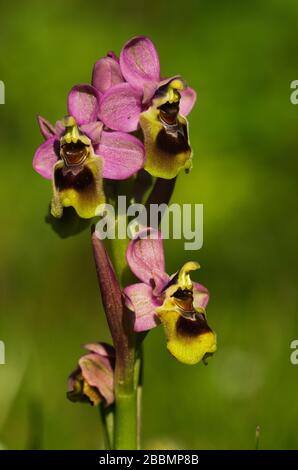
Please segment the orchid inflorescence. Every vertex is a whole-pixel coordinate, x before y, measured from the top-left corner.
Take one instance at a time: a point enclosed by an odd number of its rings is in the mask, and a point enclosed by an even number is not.
[[[140,35],[128,41],[122,49],[119,58],[112,52],[97,61],[93,68],[91,84],[75,85],[69,92],[67,102],[67,116],[53,125],[39,115],[38,122],[41,133],[45,140],[38,148],[33,158],[33,167],[43,177],[52,181],[53,192],[50,210],[51,217],[63,220],[65,208],[72,207],[78,217],[88,220],[100,215],[99,208],[108,200],[115,200],[115,195],[124,193],[132,200],[144,200],[147,190],[152,188],[145,204],[169,202],[178,173],[183,169],[188,173],[192,166],[192,152],[189,140],[187,116],[196,101],[196,94],[179,75],[168,78],[161,77],[159,57],[152,40]],[[82,401],[101,406],[108,446],[119,449],[136,447],[138,405],[141,401],[136,398],[141,385],[142,368],[141,345],[149,330],[161,324],[165,331],[167,347],[172,356],[186,364],[195,364],[213,354],[216,349],[216,337],[207,322],[206,315],[209,293],[204,286],[192,280],[190,274],[199,268],[198,262],[187,262],[175,273],[170,275],[166,272],[162,235],[157,228],[142,227],[132,240],[111,240],[108,248],[92,229],[92,243],[102,301],[113,342],[113,347],[103,343],[92,343],[85,346],[88,352],[79,360],[79,364],[68,380],[68,398],[73,401]],[[127,266],[131,279],[127,280]]]

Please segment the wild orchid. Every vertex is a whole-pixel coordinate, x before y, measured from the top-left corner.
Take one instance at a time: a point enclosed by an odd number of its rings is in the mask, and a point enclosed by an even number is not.
[[[96,90],[88,85],[77,85],[71,90],[68,97],[68,116],[54,126],[42,117],[38,117],[38,121],[42,135],[47,140],[39,146],[34,156],[33,163],[34,169],[46,179],[51,179],[53,183],[53,195],[51,207],[52,216],[59,218],[63,216],[63,207],[74,207],[78,215],[83,218],[93,218],[97,213],[98,207],[105,202],[105,198],[102,186],[102,178],[120,180],[128,178],[143,167],[145,155],[142,143],[135,137],[123,132],[112,132],[103,128],[103,124],[97,120],[99,105],[99,96]]]
[[[209,300],[208,290],[201,284],[193,282],[190,277],[190,272],[199,269],[199,264],[195,262],[186,262],[179,271],[170,276],[165,271],[165,263],[162,238],[160,234],[151,229],[146,229],[141,232],[129,243],[126,255],[127,262],[134,275],[143,282],[130,285],[125,288],[126,304],[134,313],[135,317],[134,324],[134,331],[139,332],[150,330],[162,322],[165,329],[167,340],[167,346],[172,355],[182,362],[188,364],[194,364],[214,353],[216,349],[216,338],[207,322],[205,309]]]
[[[168,179],[175,178],[181,169],[188,171],[191,167],[192,151],[189,142],[187,116],[191,110],[196,100],[196,94],[194,90],[186,85],[185,81],[179,76],[163,79],[160,75],[160,66],[159,57],[154,45],[150,39],[143,36],[139,36],[132,39],[125,44],[121,51],[119,62],[115,55],[111,53],[106,57],[96,62],[93,71],[92,84],[101,93],[99,117],[105,125],[114,130],[129,132],[135,131],[140,127],[143,133],[146,156],[145,168],[151,175]]]
[[[53,193],[51,212],[54,217],[63,219],[64,208],[72,206],[79,217],[88,219],[98,216],[97,225],[92,227],[91,241],[102,304],[113,343],[113,348],[105,343],[90,343],[85,346],[87,353],[79,361],[78,366],[68,378],[67,396],[70,400],[86,402],[100,407],[106,447],[110,449],[137,449],[140,445],[140,416],[143,362],[142,344],[151,329],[161,324],[165,329],[167,349],[180,362],[191,365],[205,360],[216,351],[216,335],[207,323],[206,312],[209,296],[207,288],[191,279],[191,273],[199,268],[198,262],[188,261],[175,273],[170,276],[166,271],[162,233],[144,223],[131,241],[128,232],[121,238],[111,238],[104,243],[102,217],[100,210],[107,198],[116,210],[116,196],[126,196],[131,202],[143,202],[143,208],[168,204],[174,190],[177,174],[183,169],[191,169],[192,150],[189,142],[187,116],[196,101],[196,94],[179,75],[165,79],[160,76],[160,66],[158,54],[151,40],[141,35],[129,41],[123,46],[119,60],[113,52],[97,61],[93,68],[92,83],[73,86],[68,96],[68,115],[54,126],[42,117],[38,117],[39,127],[45,141],[36,151],[32,166],[43,177],[52,181]],[[131,221],[131,213],[117,214],[114,225],[120,225],[120,220]],[[150,175],[157,177],[154,181]]]
[[[84,348],[89,352],[79,359],[78,366],[70,375],[68,381],[68,388],[67,397],[72,401],[87,402],[96,406],[102,402],[104,406],[110,406],[114,401],[114,379],[113,375],[114,371],[115,355],[114,348],[105,343],[84,344]]]

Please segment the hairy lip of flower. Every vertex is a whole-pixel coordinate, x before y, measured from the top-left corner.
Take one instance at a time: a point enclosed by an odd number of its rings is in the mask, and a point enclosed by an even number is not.
[[[194,321],[198,319],[198,314],[195,309],[193,305],[193,294],[192,290],[179,288],[172,296],[176,309],[178,313],[186,318]]]
[[[76,142],[64,143],[61,147],[61,156],[67,166],[75,166],[82,165],[83,162],[87,159],[89,152],[88,146],[82,142],[78,141]]]
[[[179,101],[173,103],[167,102],[163,105],[162,105],[158,108],[160,111],[160,118],[161,122],[167,126],[167,128],[169,128],[173,126],[173,131],[175,126],[176,129],[177,122],[177,118],[179,111]]]

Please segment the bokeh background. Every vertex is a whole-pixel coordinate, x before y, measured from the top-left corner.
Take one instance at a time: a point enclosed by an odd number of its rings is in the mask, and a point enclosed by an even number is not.
[[[179,176],[173,202],[204,203],[204,247],[197,253],[183,252],[183,241],[166,241],[168,271],[173,272],[189,258],[198,259],[203,269],[195,277],[210,288],[209,322],[218,334],[218,351],[207,366],[183,366],[172,359],[165,349],[165,339],[161,327],[152,331],[146,341],[143,441],[144,448],[211,449],[252,449],[255,445],[255,427],[261,425],[260,447],[264,449],[294,449],[298,447],[297,418],[298,367],[290,363],[290,342],[298,336],[297,293],[297,247],[298,229],[297,206],[298,107],[290,103],[290,82],[298,78],[297,60],[298,44],[298,3],[290,0],[214,1],[85,1],[81,0],[44,2],[29,0],[25,2],[0,2],[0,79],[6,83],[6,104],[0,106],[1,204],[0,284],[1,290],[0,338],[6,345],[6,365],[0,365],[0,446],[11,449],[37,448],[48,449],[96,449],[102,445],[98,414],[91,406],[69,403],[65,398],[66,378],[82,352],[80,345],[86,342],[109,339],[98,292],[88,230],[67,239],[61,239],[44,220],[51,192],[50,184],[32,171],[31,158],[41,141],[35,117],[38,112],[53,122],[65,114],[67,91],[75,84],[89,81],[93,63],[111,49],[119,52],[123,43],[134,35],[143,34],[151,37],[159,50],[163,77],[181,73],[198,92],[198,102],[190,117],[190,133],[195,154],[192,174]]]

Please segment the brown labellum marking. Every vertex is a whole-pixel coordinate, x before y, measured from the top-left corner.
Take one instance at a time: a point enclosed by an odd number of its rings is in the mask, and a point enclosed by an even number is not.
[[[74,189],[80,192],[92,191],[95,190],[95,181],[94,176],[92,172],[88,167],[85,166],[78,172],[73,173],[71,169],[64,168],[60,168],[55,171],[54,180],[55,178],[55,185],[58,190],[70,189]]]
[[[156,144],[159,149],[164,152],[170,154],[175,155],[179,153],[191,151],[190,147],[188,143],[188,138],[187,129],[186,125],[178,122],[172,126],[163,124],[163,128],[159,133],[156,140]]]
[[[80,141],[79,141],[75,143],[74,142],[68,143],[63,144],[61,148],[61,155],[64,161],[67,166],[75,166],[82,165],[82,164],[86,159],[88,155],[88,147]]]
[[[197,337],[202,334],[213,331],[208,325],[204,314],[197,314],[194,320],[180,316],[176,324],[176,331],[178,335],[191,338],[193,337]]]
[[[173,295],[174,301],[179,310],[179,312],[187,317],[195,318],[196,313],[193,306],[193,294],[191,290],[183,289],[179,288]]]
[[[177,124],[177,118],[179,111],[179,101],[173,103],[167,102],[159,107],[160,113],[160,118],[162,122],[166,125],[173,125]]]

